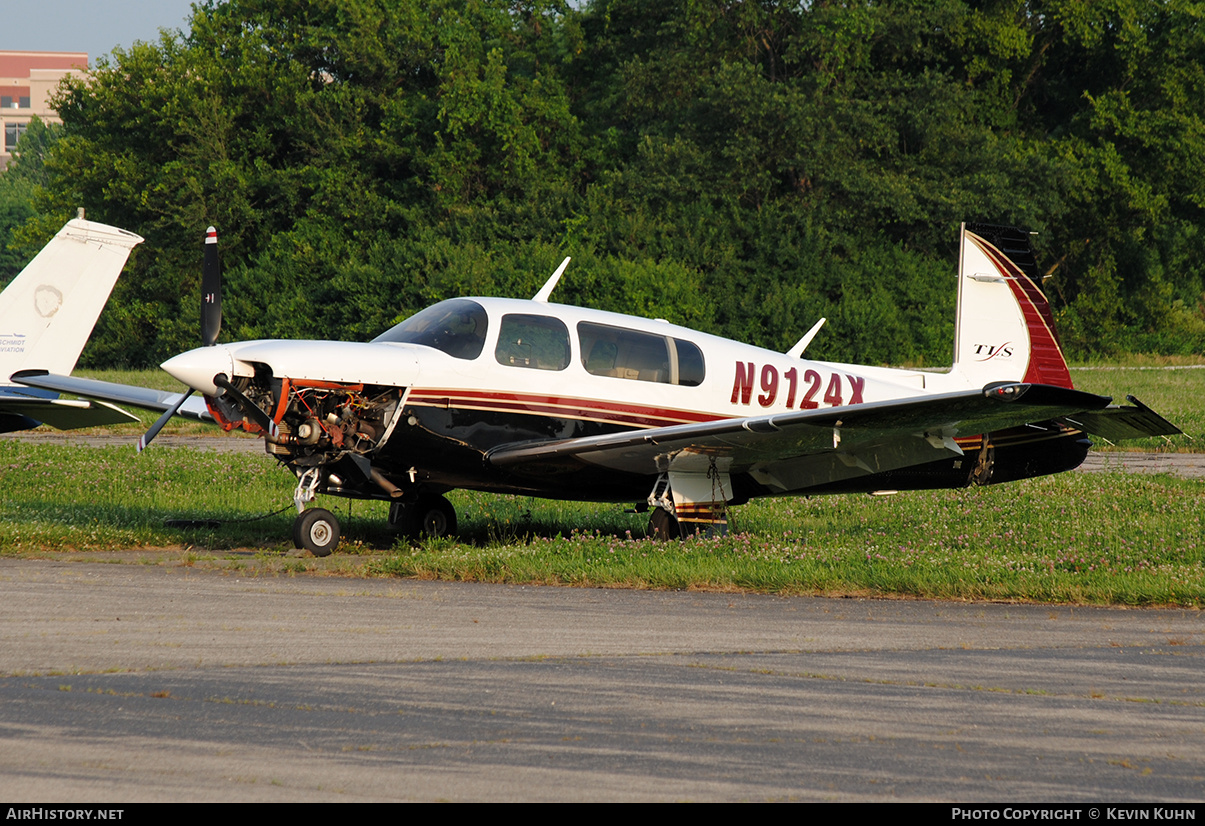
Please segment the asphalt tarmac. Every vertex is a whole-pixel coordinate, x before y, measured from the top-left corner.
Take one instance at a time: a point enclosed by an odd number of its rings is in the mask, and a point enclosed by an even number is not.
[[[1127,802],[1196,803],[1205,795],[1205,625],[1199,612],[551,588],[300,576],[245,577],[236,572],[173,566],[0,559],[0,799],[17,802],[243,801],[924,801],[1089,804]]]

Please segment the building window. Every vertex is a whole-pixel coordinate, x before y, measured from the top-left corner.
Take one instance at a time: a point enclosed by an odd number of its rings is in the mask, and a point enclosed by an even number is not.
[[[4,151],[11,154],[16,148],[20,137],[26,132],[28,124],[24,123],[6,122],[4,125]]]

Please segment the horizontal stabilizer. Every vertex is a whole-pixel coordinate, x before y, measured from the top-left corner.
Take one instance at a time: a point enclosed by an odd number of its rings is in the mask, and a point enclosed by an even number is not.
[[[27,417],[60,430],[66,430],[138,422],[138,418],[112,405],[102,402],[95,402],[5,395],[0,397],[0,413]]]
[[[1090,434],[1099,436],[1112,442],[1118,442],[1123,440],[1182,434],[1181,430],[1132,396],[1126,398],[1135,406],[1111,406],[1102,410],[1082,413],[1072,416],[1064,417],[1063,421],[1070,425]]]
[[[26,370],[13,374],[12,381],[19,384],[138,408],[163,412],[175,406],[183,394],[160,391],[138,386],[126,385],[79,377],[52,374],[39,370]],[[179,416],[209,422],[214,422],[202,398],[191,398],[175,414]]]

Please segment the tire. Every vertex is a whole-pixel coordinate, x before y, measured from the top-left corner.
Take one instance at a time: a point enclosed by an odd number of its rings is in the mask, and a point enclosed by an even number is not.
[[[652,510],[647,531],[647,535],[660,541],[668,541],[682,538],[681,527],[677,519],[665,509],[659,507]]]
[[[427,494],[419,497],[418,501],[410,504],[395,503],[390,506],[389,521],[390,528],[412,539],[429,538],[439,538],[457,535],[457,520],[454,508],[444,496]]]
[[[416,521],[416,507],[412,504],[408,505],[400,502],[395,502],[390,505],[388,517],[388,526],[390,530],[406,536],[418,536],[418,525]]]
[[[425,496],[420,498],[418,505],[419,525],[420,535],[425,538],[439,538],[457,535],[457,520],[455,510],[449,501],[442,496]]]
[[[321,508],[311,508],[301,513],[294,522],[293,531],[294,544],[297,548],[307,550],[317,557],[326,557],[332,553],[340,540],[340,527],[337,518],[328,510]]]

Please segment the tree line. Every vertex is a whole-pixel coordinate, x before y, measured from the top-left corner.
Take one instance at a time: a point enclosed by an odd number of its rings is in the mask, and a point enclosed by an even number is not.
[[[226,280],[224,338],[287,337],[366,339],[434,301],[457,295],[531,296],[565,254],[575,259],[553,298],[558,301],[659,317],[781,351],[824,315],[830,324],[808,349],[811,357],[895,364],[950,363],[959,221],[1006,223],[1031,229],[1066,351],[1079,358],[1128,352],[1199,353],[1205,345],[1205,267],[1198,253],[1205,195],[1205,4],[1172,0],[843,0],[591,0],[207,0],[194,5],[188,29],[99,58],[88,80],[67,79],[54,100],[63,126],[29,131],[0,189],[0,278],[9,279],[75,209],[143,235],[85,353],[84,364],[142,366],[197,344],[201,234],[211,223],[219,230]]]

